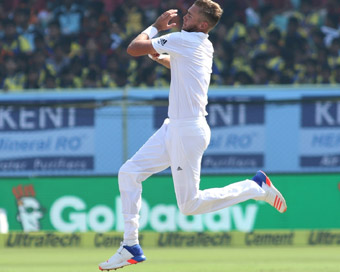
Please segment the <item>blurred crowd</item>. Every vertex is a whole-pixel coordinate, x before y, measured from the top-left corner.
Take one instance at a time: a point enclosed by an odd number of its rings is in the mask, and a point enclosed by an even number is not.
[[[13,92],[28,89],[87,88],[143,87],[148,86],[160,87],[169,85],[170,72],[147,57],[134,58],[127,55],[126,47],[135,36],[152,23],[161,13],[170,8],[178,8],[180,16],[175,19],[178,27],[170,31],[179,31],[181,27],[182,17],[194,1],[178,0],[162,1],[158,0],[7,0],[0,0],[0,89]],[[215,50],[211,85],[240,85],[297,84],[340,84],[340,0],[217,0],[224,9],[224,14],[219,25],[209,34]]]

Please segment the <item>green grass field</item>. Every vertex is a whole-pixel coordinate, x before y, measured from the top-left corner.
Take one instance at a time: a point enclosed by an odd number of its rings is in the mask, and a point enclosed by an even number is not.
[[[128,272],[132,271],[139,272],[214,272],[221,271],[244,272],[340,272],[340,247],[326,247],[274,248],[264,247],[266,248],[212,248],[174,249],[145,248],[145,254],[147,257],[147,261],[141,264],[128,266],[117,271]],[[17,249],[0,249],[0,272],[86,272],[99,271],[97,264],[111,256],[114,251],[105,249],[33,249],[15,248]]]

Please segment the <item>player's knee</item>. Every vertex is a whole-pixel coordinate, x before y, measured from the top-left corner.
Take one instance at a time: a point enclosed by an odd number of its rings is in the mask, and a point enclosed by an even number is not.
[[[183,205],[179,205],[179,209],[181,213],[187,216],[191,215],[195,215],[196,214],[195,212],[196,208],[195,210],[192,206],[184,204]]]
[[[118,177],[126,174],[129,172],[127,167],[126,167],[124,163],[120,168],[118,172]]]
[[[183,214],[187,216],[192,215],[189,209],[184,208],[180,208],[180,212]]]
[[[128,176],[135,175],[136,170],[135,172],[136,167],[132,162],[128,160],[121,166],[118,172],[118,178],[124,178],[124,176]]]
[[[118,179],[119,187],[120,189],[127,188],[130,190],[130,188],[136,186],[136,183],[140,184],[143,181],[149,176],[144,173],[145,172],[140,171],[136,165],[132,162],[128,161],[122,165],[118,172]]]
[[[127,160],[120,168],[118,173],[128,173],[134,171],[132,170],[136,168],[136,166],[134,164],[134,162],[130,160]]]
[[[118,176],[118,183],[120,188],[123,184],[127,183],[126,182],[127,176],[127,173],[123,171],[120,171],[119,169]]]
[[[129,182],[127,181],[131,180],[132,177],[131,176],[132,173],[131,172],[129,169],[128,165],[124,164],[120,167],[120,168],[118,172],[118,180],[119,186],[121,190],[128,185]]]

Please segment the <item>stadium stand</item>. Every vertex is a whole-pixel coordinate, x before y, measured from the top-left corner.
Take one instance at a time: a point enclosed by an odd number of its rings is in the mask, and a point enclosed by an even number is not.
[[[161,87],[169,85],[169,72],[146,57],[132,58],[127,55],[125,50],[132,37],[151,24],[160,12],[172,8],[177,8],[182,16],[194,1],[126,0],[85,0],[0,0],[0,90],[14,92],[35,89],[84,88],[109,88],[131,86]],[[340,0],[219,0],[224,12],[222,20],[210,36],[215,48],[212,81],[211,85],[234,85],[303,84],[340,84],[340,33],[339,29],[340,7]],[[177,31],[181,28],[181,15],[176,19],[179,26],[172,31]]]

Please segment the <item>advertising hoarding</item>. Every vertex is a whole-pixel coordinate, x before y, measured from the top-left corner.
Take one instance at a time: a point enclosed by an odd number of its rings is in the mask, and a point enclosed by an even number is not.
[[[0,110],[0,176],[7,177],[24,176],[94,176],[117,175],[120,166],[137,151],[160,126],[167,116],[167,103],[168,91],[156,89],[149,90],[131,89],[127,91],[118,90],[112,91],[89,90],[81,92],[43,93],[30,93],[1,95]],[[298,88],[286,87],[276,88],[210,88],[207,120],[211,129],[211,141],[202,160],[202,174],[233,174],[252,173],[259,169],[274,173],[319,173],[340,172],[340,89],[329,87],[310,87]]]
[[[256,230],[276,229],[280,230],[303,229],[315,230],[340,229],[340,219],[338,210],[340,206],[340,174],[316,175],[271,175],[271,179],[284,195],[286,199],[288,208],[286,213],[281,214],[265,202],[252,200],[215,212],[202,215],[186,216],[179,212],[176,202],[171,176],[161,176],[151,177],[143,183],[142,206],[140,224],[140,231],[173,232],[181,231],[188,232],[226,232],[233,231],[250,232]],[[10,231],[19,231],[32,232],[41,231],[80,232],[95,231],[93,232],[123,231],[123,220],[121,212],[121,204],[116,177],[97,177],[79,178],[64,178],[5,179],[0,182],[0,190],[2,194],[0,201],[0,207],[6,211]],[[201,189],[225,186],[230,183],[243,180],[250,176],[202,176]]]

